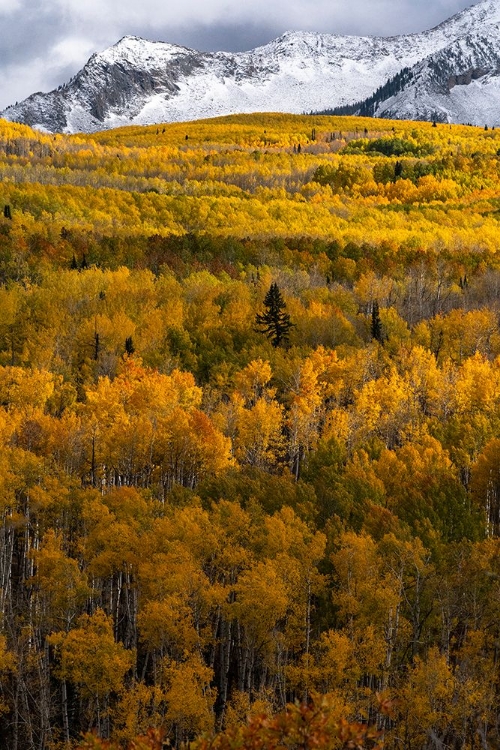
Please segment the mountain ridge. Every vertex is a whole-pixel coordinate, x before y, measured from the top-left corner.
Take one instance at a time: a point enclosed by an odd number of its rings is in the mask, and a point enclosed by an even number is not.
[[[452,122],[473,121],[468,115],[495,118],[497,105],[500,112],[500,1],[482,0],[427,31],[391,37],[346,36],[313,32],[288,31],[270,42],[247,52],[200,52],[183,46],[127,35],[105,50],[93,54],[81,70],[68,82],[47,94],[35,93],[20,103],[6,108],[1,114],[5,118],[51,132],[90,132],[126,125],[148,125],[161,122],[190,120],[229,114],[268,111],[298,113],[310,111],[334,111],[366,101],[407,68],[411,72],[410,79],[401,90],[378,102],[372,113],[376,116],[411,119],[435,119]],[[461,87],[472,85],[473,107],[468,107]],[[488,101],[483,113],[480,103],[482,91]]]

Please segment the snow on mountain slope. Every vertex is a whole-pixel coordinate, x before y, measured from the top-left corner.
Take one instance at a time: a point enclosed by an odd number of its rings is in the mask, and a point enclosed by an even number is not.
[[[449,115],[452,100],[456,112],[468,111],[464,88],[475,92],[475,108],[481,112],[481,91],[489,111],[495,109],[497,85],[495,76],[500,67],[498,56],[500,49],[500,0],[483,0],[430,30],[417,34],[394,37],[356,37],[303,32],[288,32],[266,45],[244,53],[205,53],[161,42],[153,42],[129,36],[103,52],[93,55],[81,71],[68,83],[47,94],[37,93],[17,105],[9,107],[2,113],[3,117],[46,130],[67,132],[92,131],[125,125],[187,120],[233,113],[264,111],[302,112],[336,107],[363,101],[404,68],[412,69],[411,86],[418,84],[419,107],[413,111],[401,91],[380,104],[380,115],[404,117],[441,108],[445,120]],[[464,83],[471,69],[472,89]],[[478,84],[477,77],[486,76],[485,84]],[[461,82],[450,86],[452,80]]]
[[[435,120],[442,122],[468,123],[482,125],[496,126],[500,124],[500,25],[477,33],[472,33],[451,43],[443,49],[430,55],[411,69],[399,91],[389,96],[380,98],[371,109],[370,113],[380,117]]]
[[[159,42],[150,42],[133,37],[126,37],[109,49],[92,57],[77,76],[59,90],[46,94],[36,94],[14,107],[10,107],[2,113],[4,117],[47,129],[70,132],[95,130],[133,123],[140,124],[194,119],[238,112],[269,111],[286,111],[298,113],[330,105],[331,101],[341,104],[364,98],[378,85],[396,72],[402,64],[416,63],[422,57],[411,43],[401,43],[401,39],[376,39],[289,32],[267,45],[245,53],[203,53]]]

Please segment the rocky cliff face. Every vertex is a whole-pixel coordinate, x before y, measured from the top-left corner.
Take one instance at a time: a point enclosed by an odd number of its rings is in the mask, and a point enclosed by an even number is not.
[[[244,53],[205,53],[161,42],[153,42],[134,37],[125,37],[112,47],[92,57],[72,80],[48,94],[38,93],[1,113],[3,117],[50,131],[68,132],[91,131],[132,124],[149,124],[255,111],[283,111],[295,113],[343,108],[379,116],[496,124],[500,119],[500,0],[483,0],[431,30],[417,34],[386,38],[342,36],[291,31],[264,46]]]

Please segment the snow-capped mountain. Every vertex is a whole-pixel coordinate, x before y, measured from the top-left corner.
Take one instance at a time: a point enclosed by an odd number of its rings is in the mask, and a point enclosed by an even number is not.
[[[105,51],[94,55],[72,80],[47,94],[38,93],[0,113],[3,117],[46,130],[63,132],[94,131],[125,125],[187,120],[227,114],[261,111],[306,112],[337,108],[369,100],[373,115],[497,124],[500,120],[500,0],[483,0],[430,30],[422,33],[392,37],[356,37],[303,32],[288,32],[266,45],[244,53],[205,53],[174,45],[127,36]]]
[[[403,69],[366,99],[348,107],[342,105],[331,108],[333,112],[405,119],[426,120],[496,126],[500,124],[500,4],[493,0],[485,0],[437,27],[443,29],[457,20],[468,21],[467,25],[462,25],[462,33],[449,40],[448,44],[430,53],[415,65]]]
[[[500,42],[496,48],[492,47],[490,39],[480,35],[470,36],[466,41],[458,40],[440,52],[430,56],[424,61],[410,70],[407,84],[397,93],[380,102],[374,109],[373,115],[383,117],[394,117],[408,119],[436,120],[442,122],[455,122],[496,125],[500,124]]]

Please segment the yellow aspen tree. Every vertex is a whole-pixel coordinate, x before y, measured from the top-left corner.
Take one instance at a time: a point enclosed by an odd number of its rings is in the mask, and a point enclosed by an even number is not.
[[[58,629],[65,628],[69,630],[82,605],[90,594],[90,590],[86,576],[79,568],[78,561],[67,556],[61,546],[61,538],[51,528],[42,540],[40,548],[33,551],[32,555],[35,563],[35,572],[32,583],[38,588],[38,606],[40,610],[37,615],[41,625],[45,628]]]
[[[184,660],[177,662],[170,659],[164,659],[161,668],[163,690],[167,707],[165,719],[176,742],[184,742],[195,736],[213,731],[215,718],[213,708],[216,695],[210,684],[213,678],[213,671],[204,664],[200,656],[195,653],[187,656]]]
[[[236,426],[237,432],[234,442],[235,456],[240,463],[267,469],[273,468],[280,463],[284,450],[283,427],[283,408],[275,401],[269,401],[262,397],[249,409],[241,408],[237,411]]]
[[[458,685],[451,667],[444,654],[440,654],[436,647],[432,647],[425,658],[416,657],[413,667],[398,693],[398,734],[403,737],[406,744],[413,746],[425,746],[428,742],[439,743],[446,741],[452,727]]]
[[[82,615],[77,621],[76,626],[68,632],[58,631],[49,636],[48,641],[55,651],[57,661],[56,676],[61,680],[72,683],[80,693],[87,705],[87,720],[101,732],[104,726],[103,722],[109,720],[110,700],[112,695],[120,692],[123,687],[125,675],[135,663],[135,653],[124,648],[122,644],[115,642],[112,619],[99,609],[92,615]]]
[[[317,374],[314,369],[314,364],[310,359],[306,359],[293,374],[288,394],[288,407],[285,420],[288,436],[288,449],[290,469],[298,480],[300,472],[300,464],[309,451],[315,446],[318,436],[321,416],[322,396]]]

